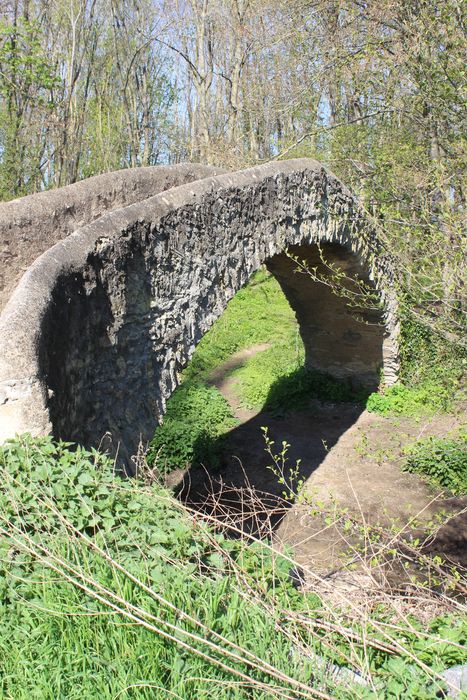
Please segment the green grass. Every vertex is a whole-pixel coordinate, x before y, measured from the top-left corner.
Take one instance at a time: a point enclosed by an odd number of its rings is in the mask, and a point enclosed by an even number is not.
[[[0,697],[17,700],[29,698],[54,699],[134,697],[125,687],[142,683],[135,697],[154,698],[158,686],[186,698],[212,698],[213,682],[219,683],[219,697],[249,697],[243,690],[235,690],[236,675],[220,667],[217,661],[226,659],[221,649],[208,647],[203,639],[225,634],[247,653],[249,649],[278,668],[291,671],[288,655],[289,640],[276,632],[277,612],[286,600],[302,611],[319,604],[317,597],[299,597],[288,577],[289,563],[260,545],[256,551],[235,540],[227,540],[199,524],[195,530],[182,507],[162,488],[123,479],[114,474],[112,460],[97,453],[53,443],[49,438],[33,440],[27,436],[0,449],[0,473],[5,487],[0,498],[1,566]],[[253,681],[271,683],[263,670],[253,673]],[[271,614],[261,605],[259,596],[270,595]],[[235,661],[234,670],[251,673],[249,664]],[[199,657],[196,651],[212,654],[213,663]],[[269,690],[256,694],[260,698],[271,698]],[[179,642],[189,642],[191,649],[184,649]],[[174,639],[163,638],[162,633],[170,633]],[[241,568],[243,581],[234,573]],[[199,635],[195,641],[187,633]]]
[[[247,285],[241,289],[229,303],[224,313],[201,340],[191,361],[183,374],[184,379],[205,379],[209,373],[236,352],[256,344],[271,343],[295,349],[297,358],[303,353],[303,346],[298,332],[298,328],[294,313],[288,303],[277,281],[264,270],[259,270]]]
[[[452,387],[430,380],[426,380],[414,386],[407,386],[399,384],[386,388],[380,393],[374,393],[369,396],[366,405],[368,411],[385,415],[416,417],[438,413],[443,413],[452,409],[454,402],[454,393]]]
[[[294,359],[289,346],[277,344],[273,347],[256,355],[234,373],[238,383],[238,391],[244,405],[250,408],[262,409],[273,412],[286,412],[290,410],[306,409],[314,398],[325,402],[346,403],[363,403],[368,394],[365,390],[355,391],[349,383],[335,378],[325,373],[306,369],[301,358]]]
[[[336,698],[435,698],[440,687],[432,673],[467,660],[465,648],[467,626],[461,617],[445,615],[423,625],[407,616],[395,623],[394,611],[379,609],[371,616],[356,617],[324,604],[317,594],[297,592],[289,575],[291,563],[287,556],[273,553],[267,543],[226,539],[202,522],[195,523],[164,488],[118,477],[109,458],[44,438],[23,437],[0,448],[0,474],[4,487],[0,496],[0,696],[6,700],[104,700],[173,697],[194,700],[216,697],[221,700],[313,697],[312,687],[318,687]],[[371,673],[376,690],[338,683],[325,669],[331,664]]]

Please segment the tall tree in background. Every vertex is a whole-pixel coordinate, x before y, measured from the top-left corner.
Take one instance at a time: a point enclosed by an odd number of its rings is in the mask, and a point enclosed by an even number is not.
[[[173,96],[170,58],[155,41],[144,41],[140,27],[156,27],[159,8],[151,2],[128,3],[121,0],[32,0],[22,3],[17,0],[3,10],[0,25],[0,186],[4,199],[47,187],[64,185],[89,175],[121,167],[152,164],[170,159],[170,125]]]
[[[0,193],[3,198],[8,198],[41,188],[43,184],[41,175],[42,163],[47,146],[46,134],[49,120],[54,111],[53,92],[60,82],[41,43],[42,33],[40,25],[30,17],[28,5],[21,9],[16,3],[12,10],[10,22],[0,22],[0,137],[1,141],[0,178]]]

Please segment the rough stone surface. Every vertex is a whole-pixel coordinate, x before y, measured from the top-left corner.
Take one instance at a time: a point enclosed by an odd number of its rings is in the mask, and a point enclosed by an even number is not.
[[[467,692],[467,664],[462,665],[458,665],[450,668],[442,672],[441,674],[445,680],[449,685],[449,688],[447,693],[447,697],[454,698],[459,698],[463,692]]]
[[[313,282],[308,274],[298,274],[294,272],[297,266],[293,259],[284,254],[272,257],[267,263],[268,268],[278,280],[296,315],[306,352],[305,362],[308,367],[325,371],[336,377],[353,379],[356,384],[376,388],[379,382],[379,371],[383,364],[383,354],[385,329],[379,311],[367,309],[350,309],[329,285]],[[289,249],[295,259],[306,260],[308,269],[316,271],[320,279],[326,278],[326,265],[334,265],[351,279],[357,276],[370,285],[369,273],[362,265],[360,259],[348,247],[325,243],[319,246],[293,246]]]
[[[147,442],[164,411],[166,400],[178,384],[179,375],[204,333],[221,314],[229,300],[264,262],[276,275],[297,314],[309,364],[364,385],[377,385],[381,368],[389,384],[396,379],[398,364],[396,301],[392,286],[391,261],[382,252],[375,234],[351,193],[316,161],[297,159],[204,179],[175,188],[119,210],[113,211],[68,236],[37,259],[24,275],[0,318],[0,438],[26,430],[36,433],[51,431],[57,436],[89,445],[109,445],[128,465],[140,439]],[[380,325],[358,325],[343,299],[318,288],[324,286],[302,275],[299,282],[283,252],[285,247],[296,246],[311,260],[316,259],[318,243],[326,247],[326,254],[353,273],[359,271],[379,289],[385,306]]]
[[[122,170],[93,177],[65,187],[28,196],[0,204],[0,311],[5,305],[11,293],[30,264],[42,253],[75,230],[97,219],[105,212],[138,202],[177,185],[225,172],[221,169],[195,164],[182,164],[171,166],[157,166]]]

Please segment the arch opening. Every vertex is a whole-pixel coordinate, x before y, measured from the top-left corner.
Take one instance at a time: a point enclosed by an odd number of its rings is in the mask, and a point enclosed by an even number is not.
[[[132,471],[131,461],[141,439],[146,445],[165,409],[165,402],[178,384],[181,371],[204,333],[222,313],[235,288],[219,302],[220,274],[213,279],[199,307],[192,309],[182,297],[179,318],[186,314],[193,318],[193,326],[188,329],[188,342],[174,322],[170,323],[160,344],[156,344],[155,329],[171,310],[156,300],[151,271],[140,246],[128,250],[119,271],[121,281],[117,295],[110,292],[102,259],[95,257],[84,275],[65,276],[56,286],[42,337],[41,360],[48,393],[48,404],[54,436],[81,444],[109,449]],[[354,389],[376,390],[382,370],[385,331],[382,311],[349,306],[348,299],[335,289],[327,265],[344,271],[349,278],[357,275],[369,286],[369,275],[353,252],[338,244],[294,246],[266,259],[265,266],[279,283],[296,317],[305,352],[305,368],[323,372],[350,383]],[[295,259],[306,261],[310,274],[297,272]],[[321,282],[313,278],[313,269],[322,275]]]
[[[153,473],[165,475],[166,483],[175,489],[180,499],[192,508],[234,527],[234,531],[267,536],[279,526],[294,501],[293,492],[319,469],[329,451],[359,418],[364,408],[364,399],[373,387],[360,382],[348,374],[335,378],[315,367],[306,372],[304,366],[304,347],[297,337],[298,331],[307,338],[306,328],[299,326],[277,279],[262,273],[241,291],[196,350],[193,362],[173,402],[169,400],[167,418],[151,446],[150,460]],[[291,259],[284,255],[279,262],[284,266],[281,283],[289,279],[288,288],[298,280]],[[238,423],[232,426],[225,421],[222,404],[217,401],[223,398]],[[283,441],[289,444],[284,464],[275,464],[271,454],[281,453]],[[208,387],[215,387],[219,393],[211,398],[213,410],[205,409],[202,401],[209,401]],[[323,285],[306,276],[301,283],[316,296],[315,284]],[[268,430],[267,438],[275,444],[268,454],[264,425]],[[301,301],[307,310],[307,297],[303,293]],[[251,325],[260,329],[257,335],[251,333]],[[175,439],[186,446],[182,451],[175,443]],[[229,346],[229,355],[222,351]]]

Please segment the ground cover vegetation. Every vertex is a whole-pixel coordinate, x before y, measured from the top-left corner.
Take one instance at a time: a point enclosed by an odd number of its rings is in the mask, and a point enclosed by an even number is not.
[[[430,437],[417,441],[408,448],[404,468],[408,471],[426,476],[436,487],[443,486],[453,493],[467,494],[467,437],[464,432],[458,439],[452,438],[443,439]]]
[[[230,303],[226,313],[204,338],[184,375],[182,385],[168,404],[167,417],[154,438],[147,474],[143,468],[137,481],[121,480],[107,456],[27,436],[0,449],[0,468],[3,488],[0,500],[1,570],[0,685],[3,698],[153,697],[208,698],[214,690],[219,698],[324,697],[436,698],[447,687],[440,674],[445,668],[465,662],[466,626],[461,622],[463,572],[425,554],[421,542],[407,538],[407,527],[395,523],[390,529],[371,528],[348,513],[317,506],[326,518],[343,526],[360,543],[351,550],[349,567],[364,564],[380,586],[381,567],[400,570],[410,583],[413,611],[401,614],[386,588],[370,611],[349,606],[345,596],[329,605],[320,581],[306,593],[296,590],[291,572],[295,565],[290,553],[274,553],[269,542],[242,538],[226,524],[196,519],[158,483],[149,483],[149,476],[201,460],[214,467],[223,443],[218,439],[235,423],[230,407],[218,390],[209,384],[210,374],[232,354],[252,344],[264,343],[267,348],[232,370],[237,378],[239,395],[247,405],[276,411],[306,408],[312,398],[322,401],[366,401],[366,396],[352,394],[350,387],[318,373],[307,373],[303,366],[303,351],[294,316],[276,281],[263,270]],[[455,493],[465,489],[465,443],[429,440],[416,443],[407,455],[407,469],[424,473]],[[288,500],[301,499],[300,485],[283,460],[282,477]],[[427,621],[418,615],[432,604],[436,610]],[[414,389],[402,387],[409,397]]]
[[[159,484],[119,478],[109,457],[45,438],[24,437],[0,447],[0,470],[4,487],[0,496],[1,566],[0,691],[3,698],[160,698],[168,696],[180,698],[286,698],[435,698],[447,686],[439,674],[443,669],[465,661],[466,626],[459,614],[461,602],[438,595],[440,612],[427,625],[412,615],[397,615],[389,597],[379,600],[372,613],[359,614],[343,595],[339,606],[327,604],[325,596],[297,591],[290,573],[293,562],[287,554],[275,554],[268,543],[229,538],[202,520],[195,527],[189,513]],[[430,598],[429,592],[415,587],[418,597]]]

